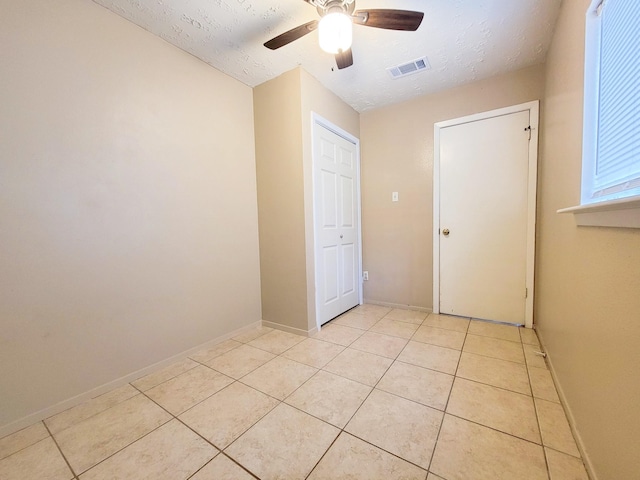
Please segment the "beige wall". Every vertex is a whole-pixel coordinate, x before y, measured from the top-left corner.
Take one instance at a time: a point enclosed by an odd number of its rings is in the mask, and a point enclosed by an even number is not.
[[[542,66],[535,66],[446,91],[421,97],[408,102],[361,114],[363,234],[364,264],[363,269],[369,271],[369,281],[365,283],[364,293],[366,301],[425,308],[429,311],[432,307],[433,271],[432,251],[433,195],[433,131],[436,122],[522,103],[543,98],[544,70]],[[391,194],[395,191],[399,192],[399,202],[391,203]]]
[[[638,374],[640,364],[640,229],[577,227],[571,214],[557,214],[556,209],[577,205],[580,199],[584,43],[584,21],[589,0],[564,0],[547,62],[545,111],[542,126],[539,195],[535,320],[570,413],[592,466],[599,480],[629,480],[638,478],[640,459],[637,450],[640,443],[640,384]]]
[[[297,68],[254,88],[254,95],[261,273],[263,320],[299,333],[306,333],[316,329],[315,308],[315,277],[313,243],[313,193],[311,134],[311,112],[315,112],[355,136],[359,134],[359,115],[303,69]]]
[[[0,12],[0,311],[0,429],[35,413],[261,319],[252,97],[252,90],[88,0],[1,0]]]
[[[304,192],[302,155],[301,106],[301,80],[299,70],[295,69],[254,88],[256,170],[257,174],[260,243],[260,267],[262,295],[262,320],[303,331],[307,331],[307,285],[304,237]]]

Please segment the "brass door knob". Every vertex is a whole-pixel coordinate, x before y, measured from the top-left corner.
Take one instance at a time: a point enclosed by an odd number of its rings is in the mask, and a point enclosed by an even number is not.
[[[449,229],[444,229],[442,232],[444,236],[448,236],[450,232]]]

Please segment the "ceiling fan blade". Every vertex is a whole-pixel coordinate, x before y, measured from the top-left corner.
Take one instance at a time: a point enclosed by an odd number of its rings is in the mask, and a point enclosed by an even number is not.
[[[343,69],[353,65],[353,59],[352,50],[348,49],[347,51],[341,52],[335,55],[336,62],[339,69]]]
[[[367,26],[386,29],[408,31],[413,31],[417,30],[421,23],[424,16],[424,12],[409,11],[405,10],[383,9],[372,9],[368,10],[359,10],[355,11],[352,17],[354,23]]]
[[[290,30],[264,43],[264,46],[272,50],[275,50],[292,42],[317,29],[319,20],[313,20]]]

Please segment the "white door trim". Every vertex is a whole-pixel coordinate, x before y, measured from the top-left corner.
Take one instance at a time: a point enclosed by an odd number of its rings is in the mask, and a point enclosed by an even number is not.
[[[345,130],[339,127],[315,112],[311,111],[311,140],[312,152],[315,152],[315,144],[316,140],[314,132],[315,125],[318,125],[323,127],[355,145],[356,149],[356,186],[357,208],[356,230],[358,238],[357,244],[358,244],[358,297],[359,305],[363,303],[362,257],[361,204],[360,171],[360,140]],[[314,245],[314,281],[318,281],[317,275],[318,269],[316,252],[319,242],[315,228],[316,222],[316,208],[314,200],[313,215],[314,235],[313,233]],[[314,293],[316,325],[319,332],[321,328],[318,307],[317,290],[314,285]],[[317,190],[315,170],[315,164],[316,160],[312,153],[313,191]],[[315,192],[313,197],[315,200]]]
[[[525,326],[530,329],[533,325],[534,283],[535,248],[536,208],[539,118],[539,101],[533,101],[517,105],[436,123],[434,127],[433,217],[433,313],[439,313],[440,283],[440,236],[439,232],[440,218],[440,130],[443,128],[524,111],[530,111],[531,140],[529,144],[528,189],[526,264],[526,286],[528,294],[525,300]]]

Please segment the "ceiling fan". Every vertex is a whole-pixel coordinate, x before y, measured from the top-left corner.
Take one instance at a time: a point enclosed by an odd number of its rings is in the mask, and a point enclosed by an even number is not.
[[[354,63],[351,49],[352,31],[352,25],[354,24],[385,29],[407,31],[416,31],[422,22],[424,12],[390,9],[379,9],[355,10],[355,0],[303,0],[316,8],[321,18],[320,20],[313,20],[290,30],[266,42],[264,46],[270,49],[275,50],[292,42],[317,29],[319,33],[319,42],[322,49],[335,55],[337,65],[340,70],[350,66]]]

